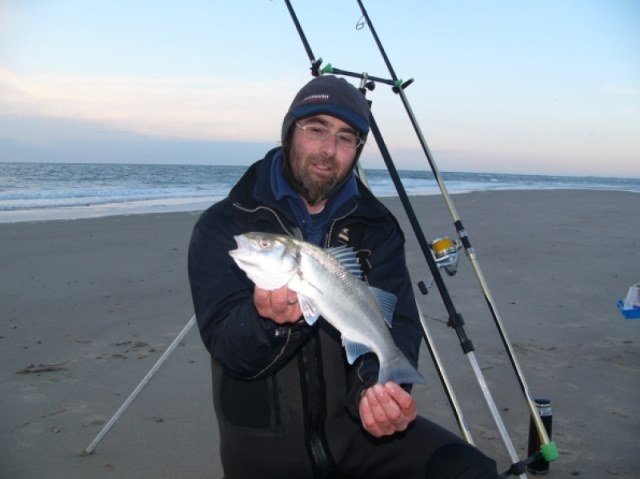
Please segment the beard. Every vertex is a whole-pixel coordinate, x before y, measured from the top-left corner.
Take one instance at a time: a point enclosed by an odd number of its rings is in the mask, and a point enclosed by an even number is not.
[[[341,175],[339,173],[339,165],[334,157],[324,158],[319,155],[311,155],[303,156],[292,146],[289,155],[289,160],[288,164],[290,171],[290,177],[293,188],[299,194],[306,200],[309,205],[314,206],[331,196],[341,185],[350,170]],[[325,175],[319,175],[312,172],[311,167],[313,164],[326,166],[331,169],[329,173]]]

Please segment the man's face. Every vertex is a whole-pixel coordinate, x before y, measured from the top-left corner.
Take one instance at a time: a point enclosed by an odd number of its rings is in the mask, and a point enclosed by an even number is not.
[[[318,115],[297,121],[298,126],[318,126],[326,128],[332,132],[325,140],[310,139],[304,130],[294,125],[291,137],[291,143],[289,151],[289,161],[295,188],[305,199],[310,206],[321,206],[334,191],[335,187],[340,184],[351,170],[358,149],[339,146],[335,133],[346,132],[355,134],[354,129],[340,119],[327,115]]]

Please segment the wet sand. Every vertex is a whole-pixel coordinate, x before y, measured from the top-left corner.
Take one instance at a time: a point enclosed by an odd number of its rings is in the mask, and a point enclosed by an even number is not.
[[[195,329],[190,331],[141,394],[89,457],[80,455],[193,315],[186,270],[188,239],[198,213],[164,213],[63,221],[0,224],[0,359],[0,477],[15,478],[220,478],[217,427],[212,410],[208,356]],[[453,196],[459,214],[466,227],[509,338],[533,395],[551,398],[553,410],[553,437],[561,454],[548,477],[635,478],[640,465],[636,444],[640,431],[637,409],[640,399],[640,320],[625,320],[614,305],[640,277],[640,194],[605,191],[515,191],[474,193]],[[466,319],[465,331],[476,347],[475,355],[519,455],[526,455],[529,416],[516,378],[468,260],[462,256],[456,276],[443,276],[455,308]],[[418,300],[477,446],[498,459],[502,472],[510,463],[467,359],[461,351],[455,332],[446,326],[447,314],[436,287]],[[458,430],[426,347],[421,358],[421,371],[430,378],[429,384],[414,389],[422,413]],[[412,199],[427,239],[455,235],[450,216],[439,196]],[[404,226],[407,237],[407,259],[415,282],[431,277],[398,199],[384,199]]]

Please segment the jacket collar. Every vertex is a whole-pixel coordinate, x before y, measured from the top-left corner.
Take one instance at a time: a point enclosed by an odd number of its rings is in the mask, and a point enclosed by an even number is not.
[[[229,193],[229,199],[233,202],[248,208],[254,208],[261,205],[267,206],[276,210],[292,221],[295,217],[287,200],[288,196],[280,194],[276,196],[272,187],[272,180],[271,176],[274,159],[278,154],[282,155],[282,149],[278,147],[269,151],[263,159],[251,165],[242,177]],[[361,182],[354,174],[353,186],[357,198],[359,197],[354,215],[369,219],[379,218],[388,214],[386,209]]]

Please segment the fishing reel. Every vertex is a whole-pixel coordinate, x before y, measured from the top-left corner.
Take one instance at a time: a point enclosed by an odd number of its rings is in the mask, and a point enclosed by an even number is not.
[[[435,239],[431,243],[427,243],[438,268],[445,271],[450,276],[456,275],[459,257],[459,250],[463,247],[454,240],[447,236]],[[428,294],[428,290],[432,285],[434,281],[433,277],[427,286],[424,281],[419,281],[418,286],[422,294]]]
[[[439,269],[442,269],[450,276],[456,275],[459,258],[459,250],[462,246],[457,244],[456,241],[447,236],[435,239],[432,243],[428,243],[436,263]]]

